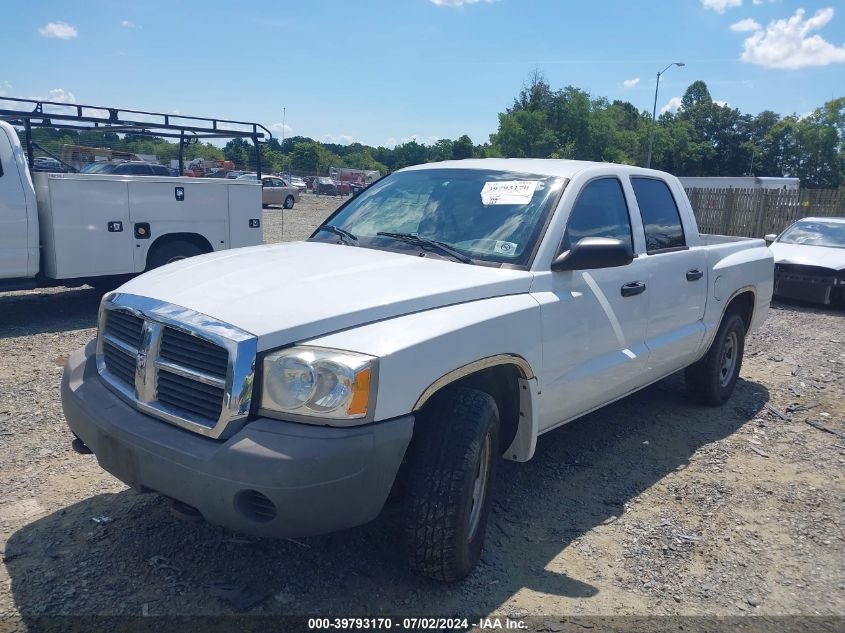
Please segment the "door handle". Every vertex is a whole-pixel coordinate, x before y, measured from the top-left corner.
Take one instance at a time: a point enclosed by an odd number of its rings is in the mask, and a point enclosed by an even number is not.
[[[643,293],[646,289],[646,284],[643,282],[631,282],[626,284],[621,287],[621,296],[626,297],[637,295]]]
[[[702,271],[698,269],[693,269],[686,272],[686,279],[689,281],[695,281],[700,279],[705,275]]]

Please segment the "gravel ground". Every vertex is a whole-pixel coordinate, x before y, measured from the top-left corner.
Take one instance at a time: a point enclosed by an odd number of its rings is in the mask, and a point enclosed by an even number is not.
[[[482,565],[466,581],[448,587],[416,578],[404,569],[397,545],[398,509],[390,506],[375,522],[346,532],[308,539],[275,541],[247,538],[207,524],[183,522],[171,515],[168,502],[156,496],[136,494],[99,469],[94,458],[72,452],[57,393],[66,356],[93,337],[99,292],[84,288],[11,293],[0,296],[0,548],[0,618],[48,614],[227,614],[231,613],[371,615],[404,613],[458,615],[497,613],[516,617],[536,614],[845,615],[845,438],[845,367],[845,313],[776,303],[765,326],[748,341],[746,361],[734,397],[722,408],[703,408],[687,403],[678,374],[541,438],[535,459],[526,464],[502,462]],[[293,210],[269,209],[263,214],[266,241],[303,239],[339,202],[308,195]]]

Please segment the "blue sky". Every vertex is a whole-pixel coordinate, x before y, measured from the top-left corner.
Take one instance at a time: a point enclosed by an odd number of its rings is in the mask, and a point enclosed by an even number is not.
[[[835,0],[594,0],[579,2],[556,0],[340,0],[226,2],[81,0],[76,2],[41,0],[5,6],[0,30],[5,62],[0,68],[0,96],[54,97],[83,103],[259,121],[280,134],[283,105],[286,109],[287,135],[300,134],[327,141],[389,145],[414,137],[423,142],[467,133],[477,142],[486,141],[497,125],[497,114],[509,105],[529,72],[538,67],[555,88],[570,84],[608,98],[629,100],[641,109],[651,111],[655,73],[672,61],[686,61],[686,68],[672,68],[661,81],[658,108],[666,107],[695,79],[705,79],[714,98],[746,112],[806,113],[832,98],[845,95],[845,7]]]

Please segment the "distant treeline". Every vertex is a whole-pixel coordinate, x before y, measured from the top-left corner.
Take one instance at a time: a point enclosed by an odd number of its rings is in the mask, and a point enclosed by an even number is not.
[[[390,147],[374,147],[357,143],[345,145],[321,142],[297,135],[280,142],[276,137],[262,146],[263,171],[292,171],[302,174],[326,174],[330,166],[343,166],[389,172],[406,166],[426,162],[473,157],[510,157],[565,158],[645,165],[651,114],[637,109],[631,102],[595,97],[573,86],[554,91],[541,74],[535,71],[507,110],[499,114],[498,129],[485,144],[477,145],[466,135],[425,145],[413,140]],[[713,100],[704,81],[696,81],[687,88],[678,111],[661,113],[656,124],[652,166],[682,176],[798,176],[807,187],[836,187],[845,185],[845,97],[835,98],[809,114],[783,116],[767,110],[753,116]],[[177,158],[178,146],[161,138],[138,135],[124,135],[45,129],[35,129],[36,141],[52,147],[68,143],[123,149],[138,154],[155,154],[162,162]],[[255,161],[251,142],[233,138],[222,149],[207,143],[187,145],[186,160],[198,157],[233,160],[238,167],[253,169]]]

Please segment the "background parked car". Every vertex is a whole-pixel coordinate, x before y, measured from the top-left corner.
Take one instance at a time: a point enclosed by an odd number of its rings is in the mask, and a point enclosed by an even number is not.
[[[262,176],[262,206],[265,207],[272,205],[282,205],[285,209],[289,209],[293,208],[295,202],[299,200],[300,193],[297,188],[289,185],[279,177],[273,176]],[[238,176],[237,180],[254,180],[258,177],[255,173],[246,173]]]
[[[342,196],[350,195],[352,192],[350,183],[346,181],[335,181],[336,188],[339,195],[344,195]]]
[[[102,161],[90,164],[80,170],[80,173],[91,174],[126,175],[157,176],[172,176],[170,171],[166,166],[151,163],[131,161]]]
[[[338,189],[335,181],[327,177],[317,177],[313,183],[313,191],[318,195],[338,195]]]
[[[301,192],[299,193],[304,193],[307,189],[306,182],[301,178],[297,177],[293,177],[289,179],[289,184],[297,188]]]
[[[778,236],[771,234],[766,236],[775,260],[774,296],[820,303],[845,305],[845,217],[808,217],[794,223]]]
[[[69,170],[59,161],[51,157],[38,156],[33,159],[32,171],[41,171],[57,173],[63,173]]]
[[[224,169],[215,170],[211,171],[205,173],[204,177],[209,178],[224,178],[222,179],[228,178],[229,170]]]

